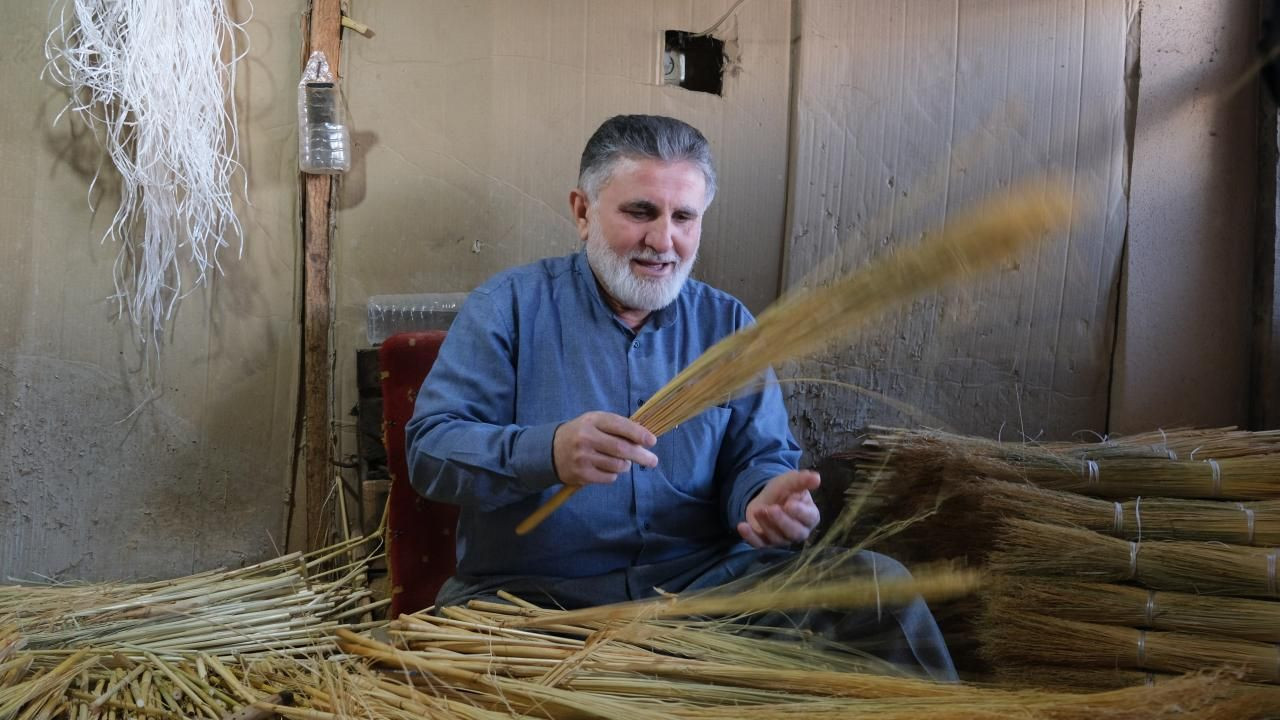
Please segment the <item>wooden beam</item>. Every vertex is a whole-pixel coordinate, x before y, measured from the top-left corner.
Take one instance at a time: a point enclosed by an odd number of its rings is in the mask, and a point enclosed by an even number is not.
[[[329,334],[331,325],[329,264],[330,260],[332,177],[327,175],[304,175],[304,271],[303,336],[303,463],[306,493],[306,548],[315,549],[327,545],[333,528],[332,506],[325,506],[333,484],[330,436],[330,385]],[[306,57],[316,50],[324,51],[336,81],[339,73],[341,31],[341,0],[312,0],[309,20]]]

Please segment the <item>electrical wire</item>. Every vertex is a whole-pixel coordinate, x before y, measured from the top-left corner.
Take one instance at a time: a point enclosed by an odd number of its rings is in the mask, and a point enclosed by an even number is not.
[[[736,2],[713,24],[708,28],[698,33],[693,34],[693,37],[706,36],[714,31],[731,16],[734,12],[746,0],[736,0]]]

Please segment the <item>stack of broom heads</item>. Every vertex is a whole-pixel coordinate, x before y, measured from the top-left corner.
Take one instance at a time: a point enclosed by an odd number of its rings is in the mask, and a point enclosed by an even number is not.
[[[1047,687],[1104,688],[1163,681],[1177,673],[1228,666],[1250,683],[1280,684],[1280,585],[1277,581],[1277,549],[1280,539],[1280,432],[1249,433],[1231,429],[1169,431],[1087,443],[1001,443],[938,432],[876,429],[852,458],[859,470],[851,490],[866,506],[865,515],[920,521],[898,538],[901,548],[922,547],[991,571],[974,629],[981,653],[998,679]]]

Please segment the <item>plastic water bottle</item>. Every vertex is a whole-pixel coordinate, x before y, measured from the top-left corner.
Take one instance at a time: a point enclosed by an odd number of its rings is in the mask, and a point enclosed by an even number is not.
[[[317,50],[310,58],[299,87],[298,115],[299,119],[299,164],[303,172],[313,174],[337,174],[347,172],[351,166],[351,157],[349,132],[343,120],[338,91],[323,54]]]

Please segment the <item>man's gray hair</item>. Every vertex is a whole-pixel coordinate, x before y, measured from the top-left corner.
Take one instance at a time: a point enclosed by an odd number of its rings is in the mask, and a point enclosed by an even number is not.
[[[705,177],[706,191],[706,204],[710,205],[716,191],[716,178],[709,143],[700,131],[684,122],[670,117],[645,115],[619,115],[606,120],[589,139],[584,149],[580,164],[579,187],[593,203],[600,191],[610,178],[617,162],[622,159],[654,159],[669,163],[688,162],[699,168]]]

